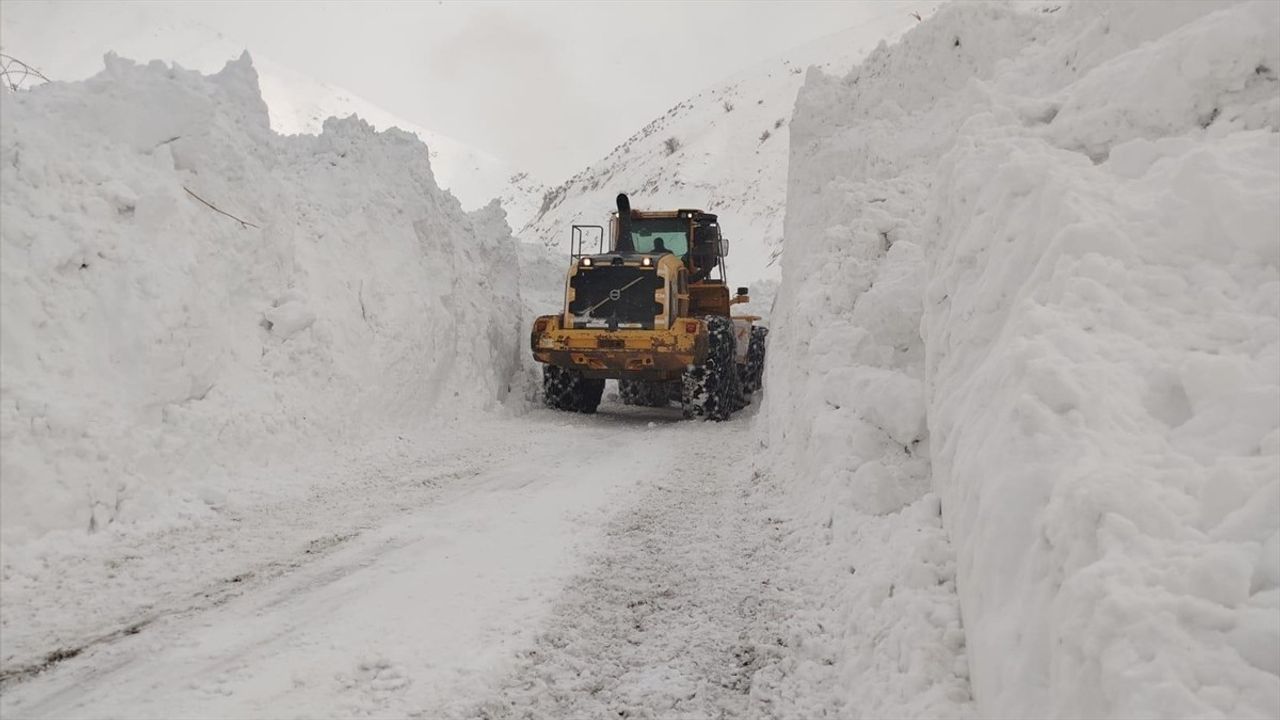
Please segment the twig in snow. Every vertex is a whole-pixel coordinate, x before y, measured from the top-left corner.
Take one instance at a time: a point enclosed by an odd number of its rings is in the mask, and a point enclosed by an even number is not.
[[[198,195],[185,186],[182,188],[190,195],[211,209],[219,213],[235,220],[240,223],[243,227],[251,227],[256,229],[260,229],[260,227],[250,222],[241,219],[233,215],[222,210]]]
[[[46,82],[52,82],[43,73],[23,61],[6,54],[0,53],[0,77],[12,90],[18,91],[29,77],[34,76]]]

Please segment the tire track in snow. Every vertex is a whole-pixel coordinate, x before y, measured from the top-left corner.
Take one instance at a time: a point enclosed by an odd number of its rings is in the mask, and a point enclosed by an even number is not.
[[[494,483],[480,476],[536,458],[554,458],[554,450],[538,448],[535,437],[506,445],[493,442],[493,436],[510,437],[509,426],[502,422],[479,428],[469,442],[439,452],[435,447],[421,452],[421,442],[391,441],[363,450],[358,456],[336,458],[334,468],[303,496],[229,510],[210,522],[158,533],[137,532],[82,548],[83,554],[52,555],[44,559],[50,567],[42,584],[16,585],[6,576],[0,620],[6,639],[0,659],[0,691],[52,669],[99,646],[129,638],[160,622],[178,622],[243,596],[261,592],[281,578],[325,557],[367,531],[403,514],[489,488]],[[590,430],[593,436],[620,432],[613,422]],[[52,598],[51,602],[30,601],[37,596]]]
[[[173,563],[191,569],[183,575],[143,577],[152,590],[148,595],[131,591],[104,611],[83,610],[71,621],[59,625],[41,616],[7,618],[14,606],[7,607],[4,626],[17,625],[25,634],[46,621],[53,626],[39,646],[27,641],[7,649],[0,663],[0,689],[46,671],[94,647],[134,635],[162,619],[187,616],[222,605],[233,599],[260,589],[278,578],[324,557],[368,528],[370,511],[388,508],[370,508],[371,502],[361,502],[363,513],[341,505],[361,501],[348,487],[345,496],[336,501],[331,488],[321,488],[303,498],[230,515],[231,530],[225,522],[152,536],[127,537],[96,567],[81,563],[57,581],[56,596],[68,598],[62,603],[70,605],[81,599],[87,606],[94,595],[115,589],[95,572],[113,580],[132,565]],[[400,472],[416,494],[394,505],[389,515],[436,500],[448,485],[482,473],[476,468],[429,470],[416,463],[397,462],[372,472],[376,478]],[[244,553],[210,579],[204,563],[212,547],[217,554],[232,553],[253,542],[287,546],[283,555],[273,546],[274,557]],[[298,535],[313,535],[304,545],[297,542]],[[279,542],[291,530],[287,543]],[[76,558],[65,559],[69,566]]]
[[[741,422],[697,425],[698,442],[666,449],[683,454],[670,477],[660,480],[634,505],[621,511],[606,530],[606,546],[592,561],[589,569],[571,581],[534,646],[521,654],[517,670],[502,683],[495,696],[473,709],[473,716],[485,719],[591,717],[639,718],[775,716],[773,693],[753,686],[757,671],[779,660],[786,653],[781,628],[787,612],[785,596],[774,584],[779,573],[772,526],[750,506],[750,466],[729,459],[745,458],[750,434]]]
[[[651,470],[667,476],[671,458],[645,458],[649,447],[679,442],[678,413],[633,413],[625,410],[591,419],[540,412],[490,428],[499,437],[519,429],[527,436],[495,452],[484,451],[486,435],[476,438],[473,476],[402,507],[396,497],[404,482],[360,484],[381,491],[368,528],[277,578],[253,577],[227,602],[161,618],[143,633],[96,645],[39,675],[13,684],[0,698],[0,713],[18,716],[83,717],[154,717],[407,716],[424,707],[428,717],[439,717],[471,703],[491,673],[502,676],[513,650],[532,640],[533,628],[579,562],[580,546],[592,546],[622,498],[651,483]],[[587,446],[619,449],[606,462],[564,449],[566,438]],[[330,512],[311,519],[310,527],[337,519],[361,493],[354,492]],[[394,468],[404,461],[429,476],[412,457],[390,461]]]

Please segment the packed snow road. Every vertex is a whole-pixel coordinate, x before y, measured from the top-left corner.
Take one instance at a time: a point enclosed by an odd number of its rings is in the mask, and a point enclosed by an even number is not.
[[[729,716],[770,714],[771,694],[752,689],[752,675],[780,657],[785,642],[775,627],[786,614],[770,521],[750,497],[749,418],[721,424],[679,422],[679,412],[606,405],[595,418],[538,411],[523,418],[486,421],[449,449],[404,436],[340,463],[310,497],[244,514],[220,525],[114,543],[87,555],[51,557],[50,580],[5,589],[5,717],[400,717]]]

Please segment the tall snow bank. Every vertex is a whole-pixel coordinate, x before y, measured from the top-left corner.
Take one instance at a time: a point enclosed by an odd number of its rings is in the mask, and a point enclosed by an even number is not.
[[[809,519],[885,534],[895,507],[917,507],[937,491],[956,554],[972,689],[981,716],[1150,716],[1273,717],[1280,713],[1280,208],[1280,7],[1273,3],[1089,3],[1061,6],[953,4],[841,80],[810,73],[794,118],[783,270],[766,384],[766,436]],[[921,562],[914,544],[898,543],[903,574]],[[893,529],[915,521],[904,511]]]
[[[502,401],[517,360],[519,300],[515,243],[496,203],[468,215],[433,179],[426,146],[396,129],[377,134],[359,119],[329,120],[319,136],[280,137],[272,132],[248,55],[209,77],[158,63],[142,66],[108,55],[105,72],[84,82],[48,84],[23,93],[5,92],[0,110],[0,313],[0,438],[3,442],[0,510],[6,546],[58,529],[100,529],[114,522],[169,522],[279,490],[257,470],[287,457],[358,438],[390,424],[480,410]]]
[[[809,627],[821,629],[827,656],[795,674],[825,676],[832,717],[965,717],[973,715],[955,579],[955,558],[942,527],[939,499],[931,490],[924,390],[924,348],[919,333],[925,272],[922,247],[930,172],[887,163],[895,128],[891,119],[903,113],[897,107],[882,128],[870,133],[846,115],[840,82],[811,69],[793,114],[781,281],[773,307],[761,424],[772,463],[769,476],[790,497],[786,541],[799,547],[810,574],[821,579],[821,608],[806,619]],[[930,142],[924,133],[909,141]]]

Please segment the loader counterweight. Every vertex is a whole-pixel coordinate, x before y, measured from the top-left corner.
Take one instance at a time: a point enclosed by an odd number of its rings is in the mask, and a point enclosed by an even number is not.
[[[705,325],[700,321],[692,319],[677,323],[672,328],[657,330],[620,330],[603,333],[594,329],[567,329],[562,326],[562,318],[556,315],[538,317],[531,340],[534,357],[540,362],[579,370],[587,377],[618,378],[626,376],[655,381],[676,379],[687,367],[703,361],[707,354],[707,335]]]

